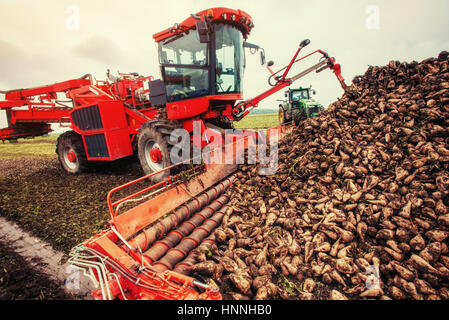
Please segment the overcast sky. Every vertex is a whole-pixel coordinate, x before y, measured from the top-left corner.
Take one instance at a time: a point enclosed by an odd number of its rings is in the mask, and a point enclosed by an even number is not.
[[[369,65],[385,65],[391,60],[410,61],[435,56],[442,50],[449,50],[449,1],[445,0],[339,0],[302,1],[298,0],[229,0],[225,1],[205,0],[127,0],[0,0],[0,90],[6,90],[47,84],[79,77],[89,72],[98,80],[106,79],[106,68],[114,72],[135,72],[160,78],[156,50],[152,35],[185,19],[192,13],[208,8],[220,6],[244,10],[252,16],[255,26],[248,40],[265,48],[267,59],[275,62],[274,69],[287,65],[302,39],[310,38],[311,44],[303,52],[321,49],[333,56],[341,63],[343,76],[349,85],[355,75],[363,74]],[[317,90],[317,98],[326,106],[342,95],[343,91],[330,70],[317,75],[313,74],[298,81],[297,86],[308,86],[312,84]],[[245,72],[244,97],[249,99],[267,89],[268,71],[260,65],[258,56],[247,55],[247,68]],[[260,107],[276,107],[283,94],[278,94],[260,103]],[[318,56],[309,62],[318,61]],[[293,71],[302,71],[300,66]]]

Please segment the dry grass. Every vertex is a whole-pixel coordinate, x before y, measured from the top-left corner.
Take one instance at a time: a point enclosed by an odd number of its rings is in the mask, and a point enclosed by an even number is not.
[[[30,139],[20,139],[15,143],[8,142],[0,143],[0,159],[33,158],[48,159],[57,157],[55,151],[58,135],[50,135],[50,136],[34,138]]]

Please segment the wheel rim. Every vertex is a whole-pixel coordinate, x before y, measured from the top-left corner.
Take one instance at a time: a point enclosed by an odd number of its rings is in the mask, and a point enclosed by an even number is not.
[[[68,152],[67,156],[68,160],[72,163],[75,163],[76,161],[76,155],[73,151],[69,151],[71,152]]]
[[[73,149],[73,148],[68,147],[63,150],[63,155],[64,161],[67,167],[72,170],[76,170],[78,168],[79,164],[78,159],[74,150]]]
[[[163,158],[160,146],[154,141],[150,140],[146,142],[144,150],[145,154],[145,159],[149,167],[153,172],[157,172],[162,170],[164,167],[163,162]]]
[[[150,157],[152,161],[156,163],[160,163],[162,160],[162,154],[159,148],[153,148],[150,152]]]

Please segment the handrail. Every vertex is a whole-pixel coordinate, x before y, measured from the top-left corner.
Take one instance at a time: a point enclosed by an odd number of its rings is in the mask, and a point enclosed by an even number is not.
[[[115,212],[114,208],[119,205],[144,193],[159,187],[162,187],[159,189],[155,192],[161,191],[166,187],[173,184],[178,180],[180,175],[170,176],[161,181],[116,201],[112,203],[112,194],[116,192],[124,189],[128,187],[136,184],[144,180],[152,177],[166,171],[178,166],[184,164],[184,162],[182,162],[165,168],[157,172],[152,173],[119,186],[109,191],[107,195],[107,202],[108,206],[112,219],[117,216],[118,212]],[[195,167],[182,172],[184,173],[188,173],[198,169],[201,165]]]

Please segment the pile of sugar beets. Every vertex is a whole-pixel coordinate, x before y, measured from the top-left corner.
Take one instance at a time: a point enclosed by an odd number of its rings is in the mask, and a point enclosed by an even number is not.
[[[242,165],[237,175],[238,181],[229,192],[232,206],[224,217],[222,225],[214,234],[218,245],[208,251],[201,247],[196,251],[199,262],[190,269],[192,275],[209,277],[220,287],[225,299],[449,299],[449,61],[447,52],[441,52],[438,58],[429,58],[422,62],[402,63],[393,60],[385,67],[369,67],[365,75],[356,77],[347,92],[317,117],[303,122],[281,141],[279,148],[279,165],[276,175],[260,176],[258,166]]]

